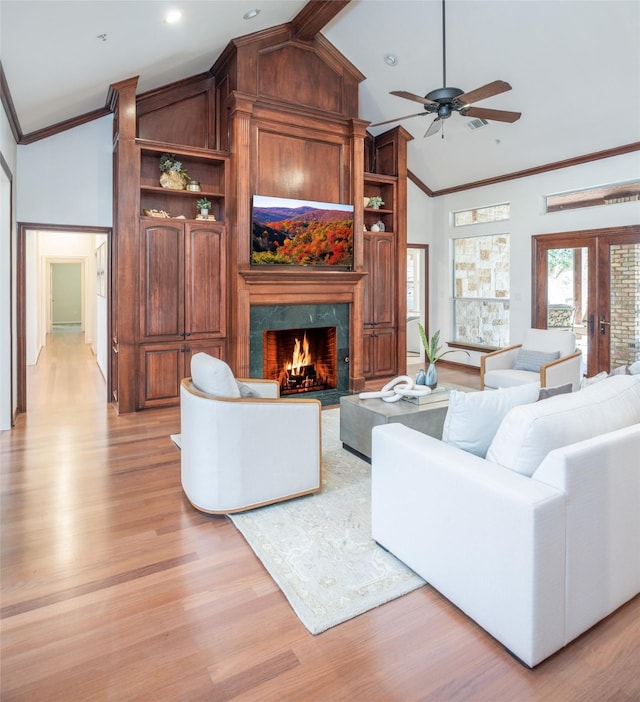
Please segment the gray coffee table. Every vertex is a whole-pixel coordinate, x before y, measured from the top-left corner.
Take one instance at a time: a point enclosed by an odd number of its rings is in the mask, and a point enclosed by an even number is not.
[[[451,384],[443,384],[444,389],[432,393],[423,400],[423,404],[415,404],[403,399],[393,403],[389,403],[377,398],[360,400],[358,395],[344,396],[340,398],[340,439],[345,447],[369,459],[371,458],[371,434],[373,427],[391,423],[399,423],[440,440],[448,407],[449,391],[453,389],[464,391],[473,391],[472,389]]]

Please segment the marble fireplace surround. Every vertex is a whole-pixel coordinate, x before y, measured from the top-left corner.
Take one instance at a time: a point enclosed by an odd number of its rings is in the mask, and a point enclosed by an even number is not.
[[[240,329],[246,328],[246,336],[239,334],[239,339],[247,338],[246,349],[240,349],[239,366],[245,369],[244,377],[263,377],[263,331],[271,329],[299,329],[335,326],[337,333],[338,389],[304,393],[300,397],[317,397],[325,405],[338,403],[340,396],[361,390],[365,384],[362,375],[362,329],[363,279],[366,274],[352,271],[322,271],[303,269],[271,269],[267,271],[252,269],[240,273],[245,284],[239,297],[238,320]]]
[[[255,306],[251,308],[250,356],[250,377],[264,377],[263,368],[263,331],[268,330],[301,329],[328,327],[335,327],[337,339],[337,386],[335,390],[320,390],[303,393],[295,396],[302,398],[318,398],[325,404],[336,404],[341,396],[349,393],[349,305],[342,303],[336,304]]]

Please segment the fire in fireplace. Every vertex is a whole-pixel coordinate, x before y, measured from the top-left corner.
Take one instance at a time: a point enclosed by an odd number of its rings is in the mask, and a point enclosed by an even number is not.
[[[265,378],[279,380],[281,395],[286,395],[337,388],[337,358],[336,327],[321,327],[317,328],[278,330],[267,330],[263,332],[263,374]]]

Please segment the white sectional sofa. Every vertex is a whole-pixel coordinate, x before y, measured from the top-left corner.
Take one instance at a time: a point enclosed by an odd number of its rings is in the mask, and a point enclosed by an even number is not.
[[[507,411],[491,441],[474,454],[398,424],[374,427],[372,455],[372,536],[484,628],[530,668],[563,647],[640,592],[640,376],[614,376],[579,391],[519,405]],[[478,397],[481,407],[484,393],[467,393]]]

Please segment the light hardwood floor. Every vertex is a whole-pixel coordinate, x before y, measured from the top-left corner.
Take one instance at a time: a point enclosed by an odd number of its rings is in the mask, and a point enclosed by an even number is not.
[[[640,596],[532,671],[517,662],[500,645],[428,585],[315,637],[308,633],[242,537],[225,517],[205,516],[192,509],[181,493],[179,453],[168,437],[179,430],[179,412],[176,408],[119,416],[105,402],[104,384],[80,335],[54,335],[28,377],[30,409],[11,431],[1,433],[2,507],[1,700],[8,701],[150,700],[187,702],[236,700],[335,701],[345,700],[466,702],[591,701],[630,702],[640,700]],[[442,367],[440,378],[460,383],[464,375],[472,386],[478,377]]]

